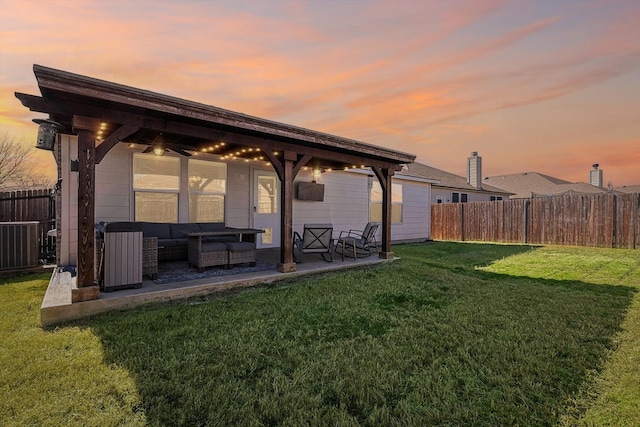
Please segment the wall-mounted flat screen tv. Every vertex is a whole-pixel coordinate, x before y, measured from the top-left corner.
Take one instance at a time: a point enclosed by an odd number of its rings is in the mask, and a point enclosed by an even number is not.
[[[324,184],[320,184],[311,182],[298,182],[297,185],[296,197],[298,200],[313,201],[324,201]]]

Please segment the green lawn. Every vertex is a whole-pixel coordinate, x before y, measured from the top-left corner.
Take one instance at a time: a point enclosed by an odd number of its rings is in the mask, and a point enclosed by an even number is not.
[[[394,246],[401,260],[386,265],[266,286],[220,296],[106,314],[44,332],[39,326],[39,308],[48,278],[40,275],[0,281],[0,425],[403,425],[636,425],[640,417],[640,347],[640,251],[471,244],[439,243]]]

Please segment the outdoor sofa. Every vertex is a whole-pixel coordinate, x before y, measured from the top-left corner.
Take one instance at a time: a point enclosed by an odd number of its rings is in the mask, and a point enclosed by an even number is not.
[[[143,234],[143,238],[153,237],[157,237],[158,257],[158,261],[187,260],[189,249],[189,237],[184,233],[203,231],[220,231],[225,229],[225,224],[221,222],[211,223],[164,223],[142,222]],[[207,243],[211,242],[228,243],[237,241],[237,237],[233,236],[215,236],[203,238],[203,241]]]

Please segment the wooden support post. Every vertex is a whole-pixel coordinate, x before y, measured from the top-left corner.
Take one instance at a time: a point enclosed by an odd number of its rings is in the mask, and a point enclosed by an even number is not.
[[[383,202],[382,205],[382,249],[378,257],[385,259],[390,259],[394,256],[391,250],[391,218],[392,196],[392,177],[394,173],[393,169],[373,167],[372,169],[376,175],[381,185]]]
[[[292,272],[296,270],[296,265],[293,255],[293,231],[292,227],[293,217],[293,196],[294,186],[293,188],[295,160],[297,162],[297,153],[286,150],[283,154],[282,167],[283,175],[281,179],[282,186],[281,207],[281,253],[280,262],[277,267],[278,271],[283,272]]]
[[[77,131],[78,137],[78,227],[77,266],[76,288],[72,289],[72,303],[96,299],[99,295],[99,287],[94,284],[94,229],[95,207],[95,144],[93,132],[82,129]]]

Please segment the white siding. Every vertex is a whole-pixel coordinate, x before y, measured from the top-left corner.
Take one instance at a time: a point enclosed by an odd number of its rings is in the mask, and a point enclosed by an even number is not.
[[[61,151],[61,204],[60,236],[61,240],[60,250],[61,248],[60,261],[61,265],[76,265],[77,255],[78,229],[77,228],[78,221],[77,206],[78,182],[78,173],[70,171],[70,159],[77,159],[77,137],[66,135],[60,135]]]
[[[249,164],[242,162],[229,162],[227,168],[227,187],[225,221],[227,226],[234,227],[249,227],[251,222],[250,218],[251,206],[251,190],[252,172]]]
[[[340,231],[352,229],[362,230],[369,219],[369,198],[368,179],[366,175],[348,173],[340,171],[322,173],[317,182],[325,185],[324,202],[317,202],[294,200],[293,207],[293,230],[301,233],[305,223],[331,223],[334,227],[334,237],[339,237]],[[301,171],[298,175],[296,181],[311,182],[312,178],[312,171]]]
[[[301,232],[305,223],[331,223],[334,227],[334,237],[338,237],[341,231],[356,230],[363,230],[369,219],[369,180],[378,178],[369,177],[365,174],[336,171],[324,173],[320,176],[318,183],[325,184],[325,197],[323,202],[294,201],[293,230]],[[403,222],[391,224],[391,237],[392,241],[424,240],[430,238],[430,200],[431,184],[404,180],[396,178],[392,181],[403,185]],[[296,181],[303,181],[310,182],[312,178],[310,171],[301,171],[298,175]],[[376,238],[381,239],[381,228]]]
[[[132,150],[125,144],[117,144],[104,158],[100,164],[96,165],[96,187],[95,218],[96,222],[104,221],[108,222],[123,221],[131,221],[134,217],[132,197],[133,199],[133,193],[131,189],[132,181]]]
[[[392,241],[421,241],[430,238],[430,201],[431,184],[404,180],[397,178],[392,181],[403,185],[403,214],[402,223],[393,223],[391,229],[391,237]]]
[[[490,201],[492,196],[504,197],[503,198],[508,200],[508,195],[495,194],[485,193],[487,192],[479,193],[469,189],[459,190],[453,190],[449,188],[444,188],[432,187],[432,194],[431,199],[433,204],[437,204],[436,197],[443,197],[445,203],[452,203],[452,193],[455,192],[462,194],[463,193],[468,195],[468,202],[486,201]]]

